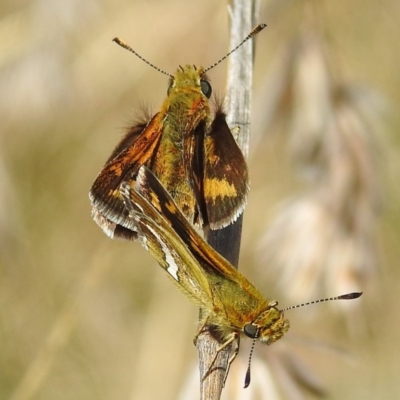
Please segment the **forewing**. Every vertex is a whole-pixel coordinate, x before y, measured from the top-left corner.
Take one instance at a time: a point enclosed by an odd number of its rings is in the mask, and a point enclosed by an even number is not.
[[[147,118],[146,120],[139,122],[135,123],[134,125],[130,127],[128,131],[125,135],[117,145],[105,163],[106,166],[110,162],[123,151],[128,148],[132,146],[137,140],[139,136],[143,133],[151,120],[151,118]]]
[[[179,289],[198,305],[213,310],[212,296],[209,282],[205,273],[192,253],[189,252],[187,247],[172,228],[147,199],[131,187],[129,183],[123,182],[120,188],[125,205],[131,219],[131,228],[137,230],[140,241],[143,245],[156,259],[161,266]]]
[[[224,113],[220,110],[218,110],[209,131],[206,135],[204,141],[204,177],[203,188],[207,215],[209,224],[211,229],[220,229],[231,224],[241,215],[245,206],[247,200],[248,186],[248,173],[246,161],[227,124]]]
[[[133,127],[128,134],[120,143],[116,148],[105,166],[99,174],[93,184],[90,190],[89,195],[92,205],[92,215],[94,219],[107,235],[111,237],[118,236],[126,238],[135,237],[137,234],[129,229],[130,222],[119,191],[119,187],[122,181],[134,182],[138,171],[142,165],[146,165],[150,166],[160,140],[162,128],[162,123],[160,114],[156,114],[140,134],[138,129],[143,128],[143,124]]]

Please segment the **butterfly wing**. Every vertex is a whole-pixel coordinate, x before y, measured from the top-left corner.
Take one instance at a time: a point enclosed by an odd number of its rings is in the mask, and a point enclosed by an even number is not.
[[[209,131],[205,136],[204,141],[204,178],[203,187],[207,217],[211,230],[220,229],[229,225],[237,219],[243,211],[247,200],[248,186],[248,173],[246,161],[229,128],[222,110],[217,110],[216,114]]]
[[[156,114],[147,125],[143,124],[139,124],[133,127],[115,149],[105,166],[99,174],[93,184],[90,190],[89,195],[92,205],[92,215],[97,224],[101,227],[106,234],[112,238],[116,236],[127,238],[136,238],[136,233],[129,229],[130,221],[119,192],[119,186],[122,181],[133,182],[139,169],[142,165],[149,165],[151,164],[161,137],[162,123],[160,114]]]
[[[120,189],[126,208],[129,212],[130,220],[130,224],[129,228],[137,231],[139,239],[143,245],[156,259],[160,265],[167,273],[177,287],[196,304],[209,310],[213,309],[212,296],[210,285],[206,275],[197,260],[188,250],[185,244],[174,231],[151,203],[141,194],[132,188],[129,183],[123,182]]]

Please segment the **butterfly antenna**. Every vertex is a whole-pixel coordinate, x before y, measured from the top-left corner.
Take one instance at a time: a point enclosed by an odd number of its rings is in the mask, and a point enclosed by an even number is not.
[[[267,25],[265,24],[259,24],[252,30],[246,38],[233,49],[223,57],[219,60],[204,70],[204,74],[205,73],[213,68],[223,61],[245,43],[245,42],[253,37],[263,30]]]
[[[340,300],[350,300],[358,298],[362,295],[362,292],[354,292],[352,293],[351,293],[339,296],[328,298],[316,300],[309,302],[293,306],[292,306],[282,309],[282,312],[301,307],[306,306],[313,304],[329,301]]]
[[[140,59],[153,68],[159,72],[172,78],[174,76],[161,69],[157,67],[153,64],[148,61],[138,54],[135,50],[122,40],[121,39],[117,37],[112,40],[122,47],[126,49],[134,54]]]
[[[251,379],[251,362],[253,353],[258,335],[253,340],[253,341],[249,356],[248,367],[245,378],[244,388],[246,388],[250,385]]]

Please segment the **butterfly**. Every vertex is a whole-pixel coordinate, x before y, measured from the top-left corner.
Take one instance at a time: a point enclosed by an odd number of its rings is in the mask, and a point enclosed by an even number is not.
[[[146,62],[153,67],[170,77],[168,94],[159,112],[148,120],[132,126],[126,135],[116,147],[91,187],[89,195],[92,205],[92,217],[107,235],[113,237],[134,238],[136,233],[129,229],[130,222],[118,188],[124,180],[133,184],[141,165],[150,168],[173,198],[180,209],[190,223],[200,227],[207,226],[214,230],[228,226],[240,216],[246,204],[249,182],[247,165],[243,155],[226,121],[226,116],[220,104],[212,113],[209,100],[212,93],[212,88],[206,73],[266,26],[262,24],[256,27],[242,42],[218,62],[206,69],[190,65],[178,68],[175,75],[171,75]],[[140,57],[131,47],[116,37],[116,42]]]
[[[135,183],[123,182],[119,188],[125,207],[129,214],[127,228],[138,232],[138,238],[142,244],[155,258],[178,289],[203,310],[200,330],[207,325],[214,327],[222,344],[219,351],[225,348],[242,335],[270,345],[280,339],[289,330],[289,321],[284,316],[284,310],[279,310],[277,301],[266,299],[251,282],[208,244],[188,221],[172,198],[151,170],[143,166],[139,170]],[[330,299],[350,299],[359,297],[361,293],[354,293]],[[238,345],[230,359],[229,365],[233,362],[238,352]],[[246,387],[249,383],[249,378],[246,378]]]

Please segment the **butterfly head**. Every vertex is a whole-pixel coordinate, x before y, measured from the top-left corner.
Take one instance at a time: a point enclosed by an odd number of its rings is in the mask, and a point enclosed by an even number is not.
[[[256,320],[244,326],[243,330],[246,336],[255,339],[259,339],[261,342],[269,345],[280,339],[288,330],[290,325],[288,320],[284,318],[284,312],[276,308],[277,302],[271,302],[266,310],[260,314]]]
[[[210,98],[212,93],[212,89],[208,77],[204,74],[204,70],[202,67],[198,67],[194,65],[187,65],[183,67],[181,65],[177,70],[174,77],[171,78],[169,86],[168,93],[169,94],[174,90],[178,91],[188,89],[192,90],[195,88],[199,89],[206,98]]]

